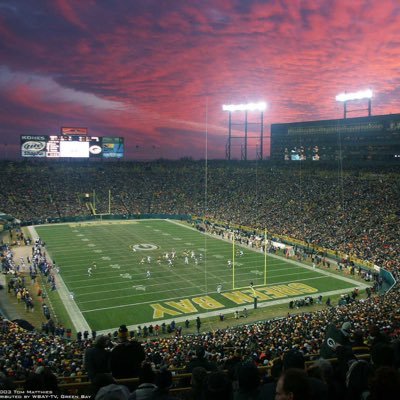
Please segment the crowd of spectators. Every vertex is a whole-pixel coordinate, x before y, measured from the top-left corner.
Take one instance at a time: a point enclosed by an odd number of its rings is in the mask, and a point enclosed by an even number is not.
[[[268,231],[272,234],[287,235],[311,244],[342,252],[390,269],[399,268],[399,223],[400,168],[379,169],[356,167],[338,173],[337,169],[319,168],[295,165],[276,167],[268,163],[255,163],[231,164],[209,161],[206,169],[204,162],[183,161],[109,163],[104,164],[3,162],[1,166],[0,185],[6,189],[0,192],[1,211],[6,212],[23,221],[50,221],[71,216],[90,216],[91,210],[85,201],[86,193],[92,201],[94,196],[97,213],[107,213],[109,209],[109,194],[111,199],[111,213],[120,215],[155,214],[190,214],[218,220],[230,225],[236,224]]]
[[[226,226],[237,225],[266,230],[271,234],[284,235],[363,259],[390,270],[397,276],[399,271],[400,227],[399,221],[400,171],[395,169],[384,171],[357,168],[339,173],[335,170],[290,166],[279,168],[266,164],[233,165],[216,162],[205,166],[198,162],[181,161],[177,162],[103,164],[97,165],[4,163],[0,181],[4,189],[0,194],[1,210],[23,221],[40,220],[44,222],[70,216],[91,214],[83,195],[95,191],[97,210],[107,212],[109,192],[112,197],[112,212],[119,215],[146,214],[193,214],[223,222]],[[363,392],[371,392],[371,399],[376,399],[385,377],[392,376],[385,388],[398,388],[400,360],[398,341],[400,333],[399,287],[384,295],[375,295],[311,313],[291,314],[284,318],[215,331],[201,331],[195,335],[149,335],[142,343],[144,362],[159,370],[178,369],[193,371],[194,382],[200,367],[211,371],[201,392],[222,399],[231,392],[222,388],[227,379],[239,382],[235,392],[236,398],[257,398],[259,392],[272,399],[259,388],[248,387],[238,378],[239,365],[270,366],[281,372],[277,360],[284,360],[288,353],[295,351],[305,357],[317,357],[324,342],[328,325],[339,327],[350,321],[348,346],[338,346],[337,358],[347,360],[335,371],[331,371],[332,366],[317,365],[307,373],[288,371],[300,365],[291,365],[281,377],[276,390],[284,393],[295,390],[286,381],[303,382],[305,391],[311,390],[310,377],[317,378],[329,388],[334,378],[339,384],[339,394],[348,398],[359,398]],[[3,319],[1,323],[0,350],[0,371],[4,377],[30,382],[31,374],[40,374],[49,368],[58,376],[78,377],[88,372],[84,359],[93,347],[100,346],[106,359],[119,345],[120,331],[114,336],[69,340],[61,335],[27,332],[16,324]],[[356,344],[365,346],[376,359],[361,366],[352,349]],[[349,386],[351,372],[364,367],[367,378],[356,389]],[[99,373],[114,373],[108,361]],[[252,373],[250,367],[241,371],[248,378]],[[374,350],[377,345],[388,346],[378,351]],[[157,387],[155,375],[149,383]],[[232,371],[221,377],[221,370]],[[340,353],[342,348],[349,348],[350,352]],[[357,390],[357,397],[353,397],[351,390]],[[134,375],[142,373],[140,367]],[[353,369],[347,361],[353,361]]]
[[[391,367],[400,367],[400,357],[398,341],[400,337],[400,309],[398,305],[399,289],[396,288],[384,296],[373,296],[335,307],[329,307],[317,312],[306,312],[290,315],[284,318],[213,331],[206,331],[193,335],[170,335],[149,337],[139,346],[135,340],[130,340],[126,327],[122,326],[115,335],[82,338],[78,340],[68,340],[60,335],[47,335],[36,331],[28,332],[15,323],[2,319],[0,342],[0,371],[6,376],[15,380],[27,379],[31,374],[47,368],[60,377],[78,377],[88,374],[92,381],[97,374],[112,373],[113,378],[126,378],[140,375],[140,362],[144,361],[155,369],[164,370],[192,371],[199,366],[209,371],[224,370],[233,371],[234,367],[247,363],[257,366],[272,366],[289,352],[296,350],[305,357],[317,358],[326,337],[326,328],[331,324],[340,327],[346,325],[350,346],[356,347],[363,345],[366,353],[373,352],[374,346],[382,343],[389,347],[385,351],[391,354]],[[350,355],[338,353],[338,357],[344,356],[357,360],[350,348]],[[374,357],[385,356],[382,348]],[[132,368],[127,360],[135,360]]]

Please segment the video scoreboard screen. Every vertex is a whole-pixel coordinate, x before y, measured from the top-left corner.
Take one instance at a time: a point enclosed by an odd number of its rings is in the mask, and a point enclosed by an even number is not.
[[[28,157],[55,158],[122,158],[124,153],[124,140],[120,137],[107,137],[80,135],[21,135],[21,157]]]
[[[106,158],[122,158],[124,153],[124,143],[123,138],[117,137],[103,137],[102,139],[102,143],[103,157]]]

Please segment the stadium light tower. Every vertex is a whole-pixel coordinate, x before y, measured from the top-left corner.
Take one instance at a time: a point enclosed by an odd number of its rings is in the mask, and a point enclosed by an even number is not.
[[[344,119],[348,118],[347,117],[347,113],[350,112],[356,111],[360,111],[360,110],[356,110],[348,111],[347,108],[347,102],[350,101],[360,100],[364,99],[368,99],[368,116],[371,116],[371,99],[373,94],[371,89],[367,89],[367,90],[360,91],[352,93],[342,93],[336,96],[336,101],[343,102],[344,108]],[[361,109],[361,110],[365,110],[366,109]]]
[[[247,160],[247,153],[248,131],[248,112],[259,111],[261,115],[260,128],[260,150],[259,157],[262,161],[263,157],[263,142],[264,138],[263,125],[263,114],[266,109],[267,105],[265,102],[258,102],[256,103],[239,104],[223,105],[222,107],[223,111],[228,111],[229,113],[228,141],[227,145],[226,154],[227,159],[230,160],[231,158],[231,146],[233,138],[244,138],[244,151],[242,155],[242,159]],[[238,111],[245,112],[245,116],[244,129],[245,129],[244,136],[232,137],[232,113]]]

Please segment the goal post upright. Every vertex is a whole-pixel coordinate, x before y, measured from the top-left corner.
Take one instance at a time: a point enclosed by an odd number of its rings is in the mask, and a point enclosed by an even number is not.
[[[266,286],[267,282],[267,231],[265,228],[264,235],[264,286]]]
[[[236,289],[235,288],[235,236],[233,231],[232,244],[232,280],[233,278],[232,286],[232,290]]]

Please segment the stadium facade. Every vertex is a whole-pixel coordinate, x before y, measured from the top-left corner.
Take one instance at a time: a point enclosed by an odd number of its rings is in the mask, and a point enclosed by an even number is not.
[[[335,161],[342,160],[351,162],[368,161],[375,161],[387,163],[400,162],[400,114],[383,115],[329,120],[271,124],[271,161]]]

